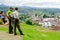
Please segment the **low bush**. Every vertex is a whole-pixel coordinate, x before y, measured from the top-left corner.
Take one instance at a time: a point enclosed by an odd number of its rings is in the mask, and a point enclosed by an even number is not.
[[[28,20],[27,19],[26,24],[32,25],[32,21]]]

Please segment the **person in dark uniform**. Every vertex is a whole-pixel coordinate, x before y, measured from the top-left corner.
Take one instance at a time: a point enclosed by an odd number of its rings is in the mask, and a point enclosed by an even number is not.
[[[14,22],[15,26],[14,27],[14,35],[17,35],[16,30],[16,28],[18,28],[18,32],[19,31],[21,35],[24,35],[20,27],[19,22],[19,15],[18,8],[15,8],[15,11],[11,14],[14,15],[15,24]]]
[[[11,6],[9,10],[8,10],[7,14],[9,21],[9,34],[12,34],[13,32],[12,28],[13,30],[13,28],[11,24],[11,18],[10,14],[12,13],[13,9]]]

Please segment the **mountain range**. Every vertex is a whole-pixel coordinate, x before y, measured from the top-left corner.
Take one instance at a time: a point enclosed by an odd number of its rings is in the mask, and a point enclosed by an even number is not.
[[[22,7],[17,7],[19,8],[19,12],[22,13],[28,13],[26,14],[31,13],[32,13],[32,12],[37,14],[44,13],[49,14],[53,14],[54,13],[55,14],[60,13],[60,8],[42,8],[32,7],[24,6],[20,6]],[[3,4],[1,4],[0,7],[0,11],[7,11],[8,10],[10,6],[7,6]],[[14,6],[13,8],[15,8]]]

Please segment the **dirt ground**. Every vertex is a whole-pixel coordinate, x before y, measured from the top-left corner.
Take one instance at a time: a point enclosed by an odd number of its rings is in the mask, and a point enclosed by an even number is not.
[[[0,32],[0,40],[22,40],[22,36],[20,35],[8,34],[10,33],[4,32]],[[6,26],[7,27],[9,25],[0,25],[0,27],[2,27]]]
[[[9,34],[4,32],[0,32],[0,40],[22,40],[22,37],[18,36],[19,35],[14,36],[14,34]]]

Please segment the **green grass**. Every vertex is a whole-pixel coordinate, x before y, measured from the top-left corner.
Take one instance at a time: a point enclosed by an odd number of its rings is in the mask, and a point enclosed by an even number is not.
[[[39,31],[36,29],[43,30],[45,29],[38,26],[30,25],[29,25],[21,23],[21,28],[24,34],[23,39],[21,40],[60,40],[60,32],[55,31],[51,32],[45,32]],[[0,27],[0,31],[8,32],[8,27]],[[19,35],[19,32],[18,33]]]

